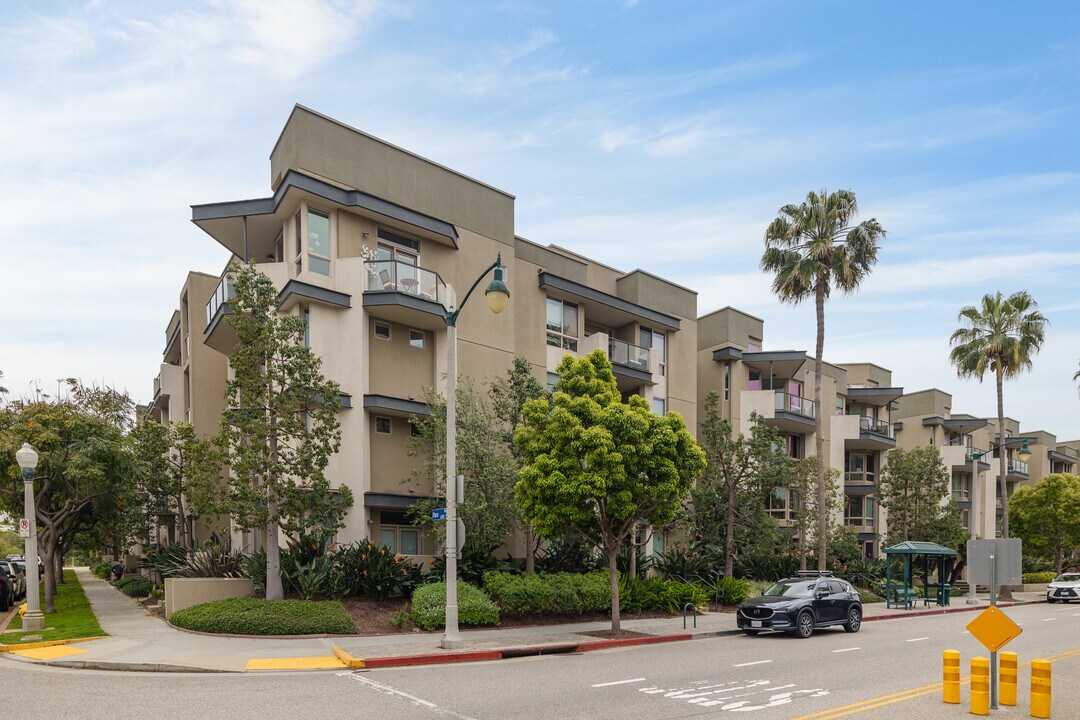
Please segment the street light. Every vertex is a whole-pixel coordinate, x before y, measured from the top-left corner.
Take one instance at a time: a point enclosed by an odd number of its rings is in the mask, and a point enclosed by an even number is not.
[[[39,577],[37,543],[35,502],[33,484],[39,455],[28,443],[24,443],[16,453],[16,459],[21,469],[24,482],[24,513],[29,525],[29,534],[25,541],[26,577],[26,600],[27,608],[22,621],[23,629],[28,630],[40,630],[44,628],[44,617],[40,610],[39,591]]]
[[[972,475],[971,502],[972,506],[971,530],[972,540],[978,540],[980,519],[978,496],[979,477],[978,472],[978,461],[985,456],[995,451],[1006,447],[1010,440],[1015,443],[1015,439],[1007,439],[986,451],[980,452],[971,451]],[[1024,439],[1023,444],[1017,454],[1019,460],[1026,463],[1032,456],[1027,439]],[[967,604],[977,604],[975,582],[970,582]],[[996,536],[996,524],[992,536]]]
[[[498,314],[504,310],[509,300],[509,290],[505,281],[500,252],[494,263],[483,271],[472,284],[457,308],[447,313],[446,322],[448,332],[447,353],[446,414],[446,546],[445,550],[446,592],[445,627],[441,647],[445,649],[457,649],[463,645],[458,626],[457,579],[457,530],[456,431],[457,339],[456,325],[459,314],[477,285],[494,269],[494,275],[485,292],[487,304],[492,312]]]

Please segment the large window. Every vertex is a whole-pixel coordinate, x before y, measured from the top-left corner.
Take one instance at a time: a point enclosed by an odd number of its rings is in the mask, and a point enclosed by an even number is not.
[[[845,453],[845,483],[872,484],[876,482],[876,466],[877,452],[849,451]]]
[[[954,501],[970,501],[971,497],[972,478],[970,474],[956,472],[952,473],[951,494]]]
[[[666,334],[655,331],[641,326],[639,335],[640,339],[640,346],[646,348],[655,350],[656,352],[659,364],[659,373],[662,377],[666,374]]]
[[[655,397],[651,399],[651,408],[653,413],[660,415],[666,415],[666,399]]]
[[[847,495],[845,498],[845,510],[844,519],[845,525],[870,527],[874,527],[874,501],[871,496],[853,495]]]
[[[797,498],[792,490],[786,487],[775,487],[767,498],[766,505],[766,509],[769,514],[781,521],[793,520],[797,504]]]
[[[546,314],[547,344],[551,346],[562,348],[571,352],[576,352],[578,345],[578,309],[576,305],[554,298],[547,298]]]
[[[330,275],[330,221],[329,214],[317,210],[309,209],[307,216],[308,248],[308,269],[312,272],[325,275]]]
[[[404,513],[383,510],[380,514],[381,521],[380,526],[379,543],[389,547],[392,552],[407,555],[421,555],[423,548],[423,541],[420,528],[410,525]]]

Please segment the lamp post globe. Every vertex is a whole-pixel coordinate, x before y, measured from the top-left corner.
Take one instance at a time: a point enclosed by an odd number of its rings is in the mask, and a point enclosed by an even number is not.
[[[24,513],[29,525],[29,534],[25,541],[26,579],[26,600],[27,608],[23,618],[23,629],[28,630],[39,630],[44,628],[44,617],[40,610],[39,580],[36,523],[36,513],[33,483],[39,458],[38,454],[29,443],[24,443],[16,453],[16,459],[22,471],[24,483]]]

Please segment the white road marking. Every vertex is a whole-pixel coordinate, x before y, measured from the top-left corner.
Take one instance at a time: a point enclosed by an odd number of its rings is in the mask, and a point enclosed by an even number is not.
[[[590,686],[594,688],[598,688],[619,685],[640,682],[646,679],[642,677],[633,679],[624,680],[595,684]]]
[[[859,650],[862,648],[860,647],[850,647],[852,648],[847,648],[834,650],[831,652],[836,653],[842,653],[852,651]]]
[[[1074,616],[1080,616],[1080,613],[1074,613]]]
[[[733,667],[744,667],[763,664],[769,663],[773,662],[770,660],[764,660],[760,661],[749,662],[738,664],[734,664]]]
[[[1056,618],[1045,618],[1041,620],[1044,622],[1056,620]]]
[[[930,638],[928,637],[918,637],[920,638],[909,639],[904,642],[916,642],[920,641],[927,640]]]
[[[338,674],[364,684],[388,695],[395,696],[405,699],[419,706],[424,707],[438,714],[447,716],[461,720],[475,720],[475,718],[460,714],[404,692],[392,688],[388,686],[353,673],[347,674]]]

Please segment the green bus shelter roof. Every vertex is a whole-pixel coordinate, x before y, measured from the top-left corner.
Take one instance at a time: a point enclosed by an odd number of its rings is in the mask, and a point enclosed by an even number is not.
[[[951,555],[957,555],[957,551],[932,542],[918,541],[906,541],[885,549],[884,552],[888,555],[936,555],[940,556]]]

